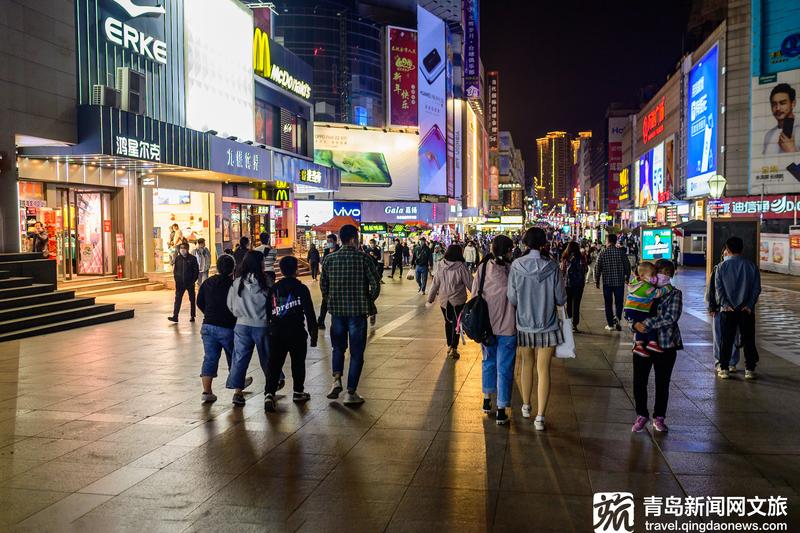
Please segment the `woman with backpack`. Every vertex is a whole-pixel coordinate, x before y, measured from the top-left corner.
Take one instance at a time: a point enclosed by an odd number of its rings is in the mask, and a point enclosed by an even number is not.
[[[538,375],[537,410],[534,426],[537,431],[545,430],[545,413],[550,393],[550,363],[555,354],[556,346],[564,342],[556,307],[566,304],[566,294],[560,267],[543,252],[547,244],[546,234],[541,228],[533,227],[527,230],[522,240],[529,250],[527,254],[514,261],[510,270],[507,294],[510,303],[516,307],[517,342],[522,360],[520,379],[520,390],[523,402],[522,417],[531,418],[531,404],[534,364]]]
[[[467,291],[472,285],[472,276],[465,263],[462,249],[459,245],[453,244],[448,247],[443,259],[441,260],[438,272],[434,279],[433,284],[428,296],[428,304],[432,304],[438,295],[441,309],[445,319],[445,330],[448,348],[448,356],[457,359],[461,356],[457,350],[459,338],[457,327],[458,320],[467,298]]]
[[[483,411],[487,414],[491,412],[491,395],[496,393],[496,424],[501,425],[507,424],[509,420],[506,410],[510,406],[514,375],[517,342],[516,341],[515,307],[510,302],[507,295],[509,270],[513,257],[514,242],[506,235],[499,235],[492,240],[491,253],[486,256],[477,271],[472,287],[472,295],[480,292],[486,303],[495,342],[488,344],[482,344],[482,371]]]
[[[264,255],[257,251],[249,251],[237,267],[237,277],[228,291],[227,304],[231,312],[237,318],[234,330],[234,352],[230,372],[225,387],[235,390],[232,401],[236,405],[245,406],[245,400],[242,390],[245,386],[245,379],[254,348],[257,350],[260,364],[266,379],[268,372],[269,346],[268,331],[268,308],[269,284],[263,268]]]
[[[577,242],[571,241],[567,246],[561,258],[561,271],[565,280],[567,300],[566,307],[566,313],[567,317],[572,319],[572,326],[573,332],[578,332],[578,327],[580,320],[580,306],[585,286],[586,278],[588,267],[586,259]]]

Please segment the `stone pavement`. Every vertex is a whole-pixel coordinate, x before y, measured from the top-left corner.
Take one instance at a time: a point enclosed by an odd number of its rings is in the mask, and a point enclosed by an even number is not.
[[[714,379],[709,330],[702,311],[702,272],[685,270],[678,278],[688,300],[681,324],[687,350],[680,353],[673,377],[666,435],[630,434],[633,411],[628,335],[604,332],[601,296],[593,287],[586,290],[577,360],[555,361],[547,431],[539,434],[520,415],[517,389],[511,426],[499,427],[481,412],[480,352],[474,342],[464,347],[459,362],[446,359],[439,309],[426,309],[411,280],[388,280],[379,303],[379,322],[371,331],[361,391],[368,403],[354,410],[324,399],[330,382],[329,339],[309,351],[307,387],[313,399],[303,407],[281,397],[277,414],[266,415],[262,408],[263,375],[255,363],[250,369],[255,381],[245,409],[234,409],[221,383],[226,374],[224,362],[214,391],[221,397],[213,406],[199,403],[200,323],[168,324],[172,296],[166,291],[112,297],[121,306],[136,306],[136,319],[0,345],[0,531],[402,531],[592,531],[592,493],[603,491],[631,491],[637,499],[636,531],[644,531],[641,500],[646,496],[784,496],[789,498],[788,531],[800,531],[800,415],[787,407],[800,404],[800,369],[783,350],[783,338],[796,350],[798,311],[796,293],[767,288],[759,316],[761,333],[778,330],[782,338],[762,339],[760,381],[744,382],[741,372],[725,383]]]

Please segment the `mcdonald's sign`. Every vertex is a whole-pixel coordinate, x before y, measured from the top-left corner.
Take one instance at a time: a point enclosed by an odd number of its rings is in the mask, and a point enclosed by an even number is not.
[[[273,187],[270,191],[270,199],[276,201],[289,201],[289,195],[291,184],[285,181],[276,180],[273,184]]]
[[[301,68],[294,69],[293,67],[301,63],[306,71],[311,69],[285,48],[271,40],[267,34],[259,28],[255,28],[253,39],[253,67],[256,74],[305,99],[309,99],[311,95],[310,77],[304,80],[299,73]]]

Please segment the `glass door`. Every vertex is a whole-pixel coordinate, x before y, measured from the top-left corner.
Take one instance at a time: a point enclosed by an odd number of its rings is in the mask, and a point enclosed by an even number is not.
[[[77,240],[77,273],[83,275],[104,275],[105,255],[105,245],[103,235],[103,211],[102,192],[75,192]]]
[[[74,203],[70,202],[70,190],[59,188],[57,191],[57,208],[56,219],[57,243],[58,249],[57,256],[58,276],[65,280],[71,280],[76,273],[77,262],[76,261],[76,248],[75,211]]]

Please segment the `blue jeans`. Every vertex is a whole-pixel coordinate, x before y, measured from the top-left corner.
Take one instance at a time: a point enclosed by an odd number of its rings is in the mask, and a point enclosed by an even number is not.
[[[415,272],[416,281],[420,289],[424,292],[426,288],[428,276],[428,271],[429,273],[428,267],[424,266],[417,266]]]
[[[229,370],[230,371],[232,363],[232,357],[234,350],[234,329],[207,324],[203,324],[201,328],[201,334],[204,350],[204,356],[200,377],[217,377],[218,367],[222,352],[224,350]]]
[[[716,362],[719,363],[720,357],[720,350],[722,342],[722,331],[720,314],[718,313],[713,318],[712,340],[714,357]],[[736,366],[740,359],[740,352],[739,345],[740,343],[739,334],[737,333],[736,341],[733,349],[732,356],[730,360],[730,366]]]
[[[482,345],[482,388],[484,394],[497,393],[497,408],[503,408],[510,407],[512,388],[514,380],[514,371],[516,351],[516,335],[497,335],[495,343],[490,346]]]
[[[357,389],[364,363],[364,355],[367,337],[367,316],[332,316],[330,334],[332,346],[332,369],[334,376],[342,376],[344,368],[345,351],[347,351],[349,339],[350,359],[347,381],[347,391],[352,392]]]
[[[269,355],[268,332],[268,327],[258,327],[236,324],[234,331],[234,353],[231,367],[226,385],[230,389],[240,389],[244,388],[245,379],[254,348],[258,351],[260,365],[265,376],[267,376]]]

